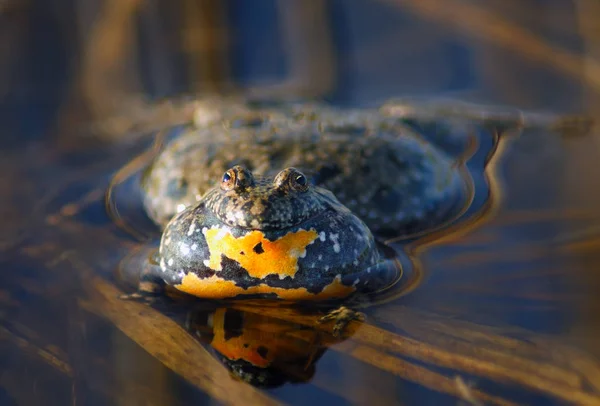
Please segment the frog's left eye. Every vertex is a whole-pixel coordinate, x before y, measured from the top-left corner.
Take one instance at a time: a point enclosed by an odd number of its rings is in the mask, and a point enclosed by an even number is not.
[[[234,189],[238,190],[242,190],[253,185],[254,183],[254,179],[252,173],[248,170],[241,166],[237,165],[232,168],[226,171],[223,175],[221,183],[221,189],[225,191],[229,191]]]
[[[305,175],[296,170],[293,170],[290,174],[289,178],[289,182],[292,188],[299,191],[304,192],[308,190],[308,180]]]
[[[306,176],[302,174],[297,174],[294,179],[295,183],[301,186],[306,186],[308,182]]]
[[[278,188],[283,191],[295,190],[303,192],[307,191],[309,187],[309,182],[305,175],[298,170],[292,167],[290,167],[281,171],[274,179],[274,185]]]

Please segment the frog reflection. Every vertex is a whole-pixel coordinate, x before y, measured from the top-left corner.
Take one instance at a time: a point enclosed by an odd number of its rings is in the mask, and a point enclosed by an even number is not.
[[[278,387],[288,382],[295,383],[309,382],[316,371],[316,363],[330,346],[343,340],[317,328],[310,327],[287,320],[283,317],[273,317],[265,314],[265,309],[256,308],[257,312],[222,307],[215,310],[197,310],[189,313],[185,327],[205,344],[210,345],[217,356],[235,377],[258,387]],[[269,308],[268,312],[277,312],[277,308]]]

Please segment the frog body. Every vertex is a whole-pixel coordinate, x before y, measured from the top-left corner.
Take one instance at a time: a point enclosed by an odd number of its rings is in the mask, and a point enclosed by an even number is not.
[[[263,297],[295,301],[302,300],[325,300],[345,297],[357,291],[376,290],[390,284],[397,276],[397,270],[381,256],[372,234],[365,223],[339,202],[331,192],[310,183],[304,174],[294,168],[286,168],[274,177],[256,177],[247,169],[238,165],[225,172],[220,185],[209,190],[198,203],[177,214],[165,227],[159,250],[159,268],[155,268],[155,274],[177,289],[198,297],[211,298]]]

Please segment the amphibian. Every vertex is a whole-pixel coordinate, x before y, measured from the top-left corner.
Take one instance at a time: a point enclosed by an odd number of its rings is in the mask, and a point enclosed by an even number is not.
[[[342,110],[318,104],[246,102],[216,99],[199,105],[194,125],[188,126],[168,144],[144,173],[142,187],[146,212],[163,230],[156,266],[148,267],[145,278],[162,281],[182,291],[199,297],[219,299],[258,297],[297,301],[339,299],[357,292],[375,292],[390,285],[398,278],[399,270],[395,263],[383,257],[372,233],[409,234],[437,226],[457,213],[464,204],[465,181],[456,157],[420,135],[396,117],[377,110],[361,109]],[[362,316],[343,307],[331,315],[338,321],[333,333],[338,333],[346,322]]]
[[[174,217],[165,227],[159,250],[159,267],[154,267],[154,274],[181,291],[200,297],[221,299],[242,296],[255,296],[291,300],[321,300],[344,297],[358,290],[376,290],[393,281],[397,273],[380,255],[373,237],[366,224],[339,202],[331,192],[318,186],[311,185],[305,175],[295,168],[286,168],[274,177],[256,177],[247,169],[238,165],[225,172],[221,177],[220,185],[209,190],[197,205],[189,207]]]

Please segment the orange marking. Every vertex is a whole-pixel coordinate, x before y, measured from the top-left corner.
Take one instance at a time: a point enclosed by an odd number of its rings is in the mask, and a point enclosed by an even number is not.
[[[291,300],[320,300],[334,298],[343,298],[355,291],[355,287],[343,285],[339,277],[334,278],[331,284],[327,285],[322,291],[316,294],[311,293],[305,288],[297,288],[289,289],[273,287],[263,284],[252,286],[247,289],[238,286],[232,281],[222,279],[215,275],[201,280],[195,273],[189,273],[184,276],[180,285],[174,285],[179,290],[198,297],[217,299],[230,298],[242,294],[264,294],[275,293],[280,299]]]
[[[262,279],[270,274],[276,274],[282,278],[287,276],[294,277],[298,269],[297,263],[299,257],[305,255],[306,247],[316,239],[318,235],[315,230],[300,230],[286,235],[274,241],[268,240],[261,231],[255,230],[241,237],[237,238],[221,229],[208,229],[205,233],[206,240],[210,251],[209,267],[217,271],[221,270],[221,254],[236,261],[253,277]],[[262,253],[258,254],[253,249],[259,244],[261,244]]]
[[[213,328],[214,336],[211,342],[211,346],[229,359],[234,360],[243,359],[259,367],[266,367],[270,364],[270,360],[262,357],[257,350],[261,342],[254,339],[248,339],[244,333],[241,336],[225,339],[225,334],[224,317],[225,309],[218,309],[215,313],[213,319],[215,323]]]

